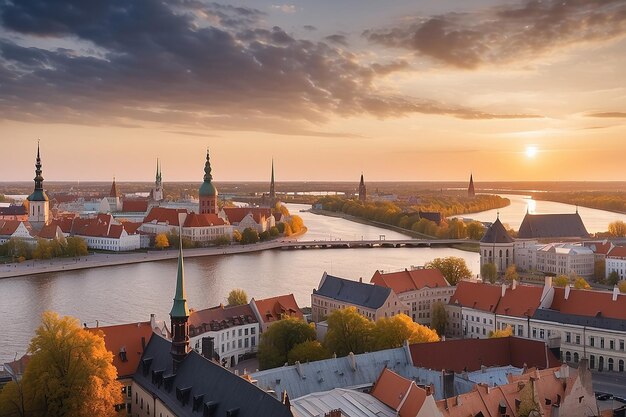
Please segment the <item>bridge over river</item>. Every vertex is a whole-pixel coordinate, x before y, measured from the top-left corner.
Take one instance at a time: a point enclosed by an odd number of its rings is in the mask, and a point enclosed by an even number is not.
[[[407,247],[424,247],[447,246],[455,244],[477,244],[479,241],[464,239],[397,239],[393,240],[380,239],[376,240],[325,240],[303,241],[280,241],[276,247],[283,249],[329,249],[352,248],[365,248],[386,247],[390,248]]]

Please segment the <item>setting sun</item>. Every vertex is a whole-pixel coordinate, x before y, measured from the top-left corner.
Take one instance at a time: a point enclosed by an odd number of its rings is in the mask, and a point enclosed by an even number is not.
[[[528,146],[526,149],[525,153],[527,157],[528,158],[532,159],[536,157],[538,150],[536,146]]]

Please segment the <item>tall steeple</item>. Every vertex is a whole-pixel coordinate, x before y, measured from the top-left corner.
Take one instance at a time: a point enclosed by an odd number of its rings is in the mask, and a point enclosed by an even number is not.
[[[359,190],[359,201],[365,202],[367,197],[366,191],[366,187],[364,183],[364,177],[362,172],[360,179]]]
[[[157,158],[156,172],[155,181],[155,185],[152,191],[152,199],[155,201],[159,201],[163,200],[163,192],[162,179],[160,163],[159,159]]]
[[[109,196],[115,198],[119,196],[116,185],[115,177],[113,177],[113,180]]]
[[[27,200],[29,201],[29,221],[34,228],[38,229],[49,222],[49,199],[43,188],[43,183],[44,179],[42,175],[42,166],[40,154],[39,142],[38,140],[37,153],[35,167],[34,190],[32,194],[28,196]]]
[[[179,365],[189,352],[189,332],[188,325],[189,311],[186,300],[184,281],[184,271],[182,241],[182,227],[179,230],[179,251],[176,290],[171,311],[170,312],[172,336],[171,354],[173,359],[173,370],[175,373]],[[182,216],[179,216],[179,224],[182,224]]]
[[[40,153],[40,149],[39,142],[38,140],[37,153],[35,168],[35,173],[36,175],[34,179],[35,185],[34,191],[35,190],[43,191],[43,186],[42,184],[44,179],[42,175],[42,167]]]
[[[209,151],[207,147],[206,159],[204,171],[205,173],[203,182],[199,189],[199,214],[218,214],[218,209],[217,200],[218,192],[216,188],[212,183],[212,170],[210,160]]]
[[[473,174],[471,174],[470,177],[469,185],[468,190],[468,197],[471,198],[475,198],[475,191],[473,179]]]
[[[274,164],[273,159],[272,157],[271,174],[271,178],[269,195],[270,201],[272,208],[275,206],[276,202],[275,184],[274,169]]]

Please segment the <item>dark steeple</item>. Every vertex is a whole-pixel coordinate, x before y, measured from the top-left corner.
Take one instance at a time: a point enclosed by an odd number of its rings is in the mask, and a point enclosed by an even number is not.
[[[115,178],[114,176],[110,192],[109,197],[114,197],[114,198],[119,196],[116,185]]]
[[[28,201],[47,201],[48,197],[43,189],[43,183],[44,179],[42,175],[42,167],[40,153],[39,144],[38,140],[37,154],[35,168],[35,174],[36,174],[34,179],[35,185],[33,193],[28,197]]]
[[[182,242],[182,227],[179,231],[180,240],[179,245],[178,268],[177,273],[176,290],[172,308],[170,312],[172,336],[171,354],[173,359],[174,372],[176,372],[177,368],[180,363],[186,356],[189,350],[189,331],[188,326],[189,310],[186,301],[184,282],[184,272]],[[178,222],[182,224],[181,218]]]
[[[475,196],[475,191],[473,179],[473,174],[470,175],[470,180],[468,190],[468,197],[470,198],[474,198]]]
[[[271,178],[270,188],[269,195],[271,202],[273,206],[276,202],[275,185],[274,168],[273,157],[272,159]]]
[[[359,201],[366,201],[366,196],[367,198],[366,191],[366,187],[364,183],[364,177],[362,173],[361,175],[359,187]]]
[[[161,172],[160,167],[159,160],[157,157],[156,179],[156,184],[159,185],[161,184],[162,180]]]
[[[212,170],[210,160],[209,151],[207,147],[206,159],[204,171],[205,172],[204,177],[204,181],[199,190],[199,196],[217,196],[217,190],[212,183]]]

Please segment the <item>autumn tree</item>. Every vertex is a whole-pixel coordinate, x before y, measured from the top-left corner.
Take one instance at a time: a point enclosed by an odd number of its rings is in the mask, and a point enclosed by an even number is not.
[[[431,327],[436,331],[439,336],[444,336],[449,323],[448,316],[445,306],[442,302],[435,302],[432,307],[431,318]]]
[[[479,241],[483,237],[485,232],[485,228],[482,223],[475,221],[473,221],[468,224],[467,225],[467,237],[472,240],[476,240]]]
[[[96,416],[117,416],[114,406],[123,403],[121,385],[117,380],[117,372],[112,363],[113,354],[106,349],[102,332],[94,333],[84,330],[76,319],[69,317],[60,317],[54,312],[45,312],[42,316],[42,322],[30,344],[28,352],[32,355],[22,378],[19,382],[9,382],[0,395],[0,416],[30,416],[34,417],[53,416],[81,417]]]
[[[574,281],[574,288],[579,289],[587,289],[591,288],[590,284],[583,278],[581,277],[577,277]]]
[[[155,240],[155,247],[158,249],[164,249],[170,246],[168,238],[166,234],[165,233],[161,233],[156,235]]]
[[[412,344],[414,343],[433,342],[439,341],[439,337],[434,330],[426,326],[413,322],[411,318],[404,314],[398,314],[391,317],[380,318],[375,323],[372,330],[371,344],[372,350],[380,350],[401,347],[405,340]]]
[[[618,283],[618,288],[621,293],[626,294],[626,280],[623,280]]]
[[[512,264],[506,269],[505,273],[504,278],[506,282],[511,283],[513,282],[513,280],[519,281],[519,276],[517,272],[516,264]]]
[[[612,271],[608,276],[607,280],[607,284],[612,286],[617,285],[620,279],[619,275],[617,271]]]
[[[483,280],[483,282],[488,281],[492,284],[496,282],[497,276],[497,272],[496,265],[493,263],[486,263],[482,265],[481,270],[481,276]]]
[[[231,306],[243,305],[248,304],[248,297],[246,293],[243,289],[235,289],[231,290],[227,298],[228,305]]]
[[[373,323],[359,313],[356,308],[351,306],[343,309],[339,309],[330,313],[327,318],[328,330],[324,342],[326,348],[331,352],[335,353],[339,356],[344,356],[352,352],[356,354],[365,352],[368,348],[370,340]]]
[[[309,340],[296,345],[289,351],[287,356],[289,364],[294,364],[297,360],[301,363],[317,361],[330,358],[332,356],[325,347],[317,340]]]
[[[233,233],[233,241],[238,242],[238,243],[241,242],[242,236],[241,232],[238,230],[234,230]]]
[[[69,257],[77,257],[84,256],[88,255],[88,249],[85,240],[79,237],[73,236],[75,237],[68,237],[66,240],[65,255]]]
[[[518,415],[521,417],[527,417],[542,416],[542,411],[540,406],[535,396],[534,381],[531,377],[523,386],[520,392],[520,401],[518,411]]]
[[[570,282],[570,280],[568,276],[564,275],[558,275],[553,281],[553,285],[557,287],[566,287]]]
[[[596,282],[600,283],[604,283],[605,279],[605,271],[606,273],[605,267],[606,265],[604,260],[599,260],[594,262],[594,278]]]
[[[618,220],[617,221],[611,222],[608,227],[608,232],[613,236],[618,237],[622,237],[626,236],[626,222]]]
[[[286,317],[271,325],[262,335],[259,347],[258,356],[260,369],[268,369],[284,365],[288,360],[288,354],[295,346],[304,342],[316,339],[316,332],[313,324],[308,324],[303,320],[293,317]]]
[[[468,279],[472,277],[472,274],[463,258],[451,256],[449,257],[441,258],[437,258],[425,265],[426,268],[431,268],[438,269],[450,284],[451,285],[456,285],[459,281]]]
[[[259,240],[259,235],[258,231],[254,228],[248,227],[247,229],[246,227],[242,233],[241,242],[241,244],[248,244],[257,243]]]
[[[504,329],[500,329],[492,331],[489,332],[489,338],[496,338],[509,337],[513,335],[513,330],[511,326],[507,325]]]
[[[280,233],[280,232],[277,226],[272,226],[269,230],[270,236],[273,237],[277,237]]]

